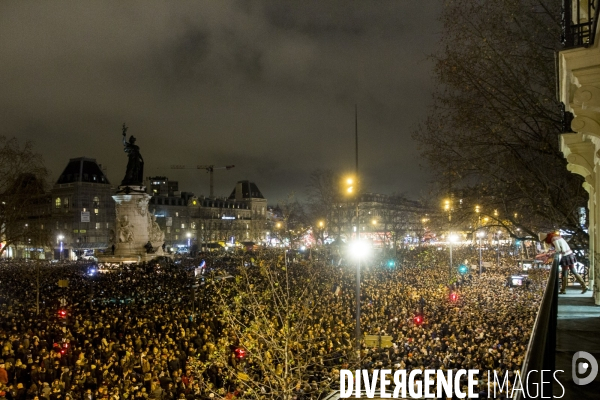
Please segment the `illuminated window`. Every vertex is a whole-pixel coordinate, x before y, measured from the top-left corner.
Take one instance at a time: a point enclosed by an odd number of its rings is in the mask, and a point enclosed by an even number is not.
[[[95,215],[98,215],[99,214],[99,210],[100,209],[96,208],[94,210]]]
[[[56,198],[55,201],[55,207],[57,208],[61,208],[61,200],[60,198]]]
[[[69,207],[69,199],[68,197],[64,199],[64,207],[67,208]]]
[[[95,229],[100,229],[100,224],[98,221],[95,225]]]
[[[179,235],[175,235],[175,240],[178,240]]]
[[[185,229],[185,223],[182,223],[181,226],[182,229]]]
[[[167,226],[166,228],[166,232],[169,233],[171,232],[171,227]]]
[[[177,211],[175,214],[176,217],[179,217],[179,213]]]

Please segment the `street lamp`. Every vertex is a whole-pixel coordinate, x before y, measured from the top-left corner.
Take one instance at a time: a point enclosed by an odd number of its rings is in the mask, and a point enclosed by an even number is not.
[[[59,260],[62,261],[63,249],[63,242],[64,236],[59,234],[58,239],[60,241],[60,245],[59,250],[60,248]]]
[[[497,266],[499,269],[500,263],[500,251],[499,253],[500,241],[499,243],[500,239],[501,232],[500,229],[497,233]]]
[[[358,244],[360,241],[360,229],[359,206],[359,200],[358,193],[355,189],[355,187],[358,183],[358,145],[357,145],[356,152],[356,177],[347,177],[345,181],[346,187],[345,194],[355,196],[356,204],[355,212],[356,218],[356,240]],[[356,341],[355,345],[359,358],[360,356],[361,330],[360,325],[360,256],[357,261],[356,290],[356,325],[355,329]],[[356,144],[358,144],[357,140]]]
[[[350,177],[346,179],[346,193],[349,194],[355,193],[354,192],[354,178],[353,178]]]
[[[479,238],[479,276],[481,276],[482,272],[482,250],[481,245],[482,239],[485,234],[482,230],[477,233],[477,237]]]
[[[452,247],[453,243],[457,242],[458,240],[458,236],[454,234],[450,233],[448,237],[449,247],[450,258],[449,271],[449,281],[451,280],[452,276],[453,261],[452,260],[452,252],[453,248]]]
[[[369,252],[370,248],[368,243],[362,240],[356,240],[351,243],[350,250],[351,255],[355,258],[359,260],[364,258]]]

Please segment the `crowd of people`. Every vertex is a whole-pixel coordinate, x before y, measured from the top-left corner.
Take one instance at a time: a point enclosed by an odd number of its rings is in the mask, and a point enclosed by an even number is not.
[[[0,264],[0,400],[195,399],[230,398],[319,399],[338,386],[340,368],[363,369],[464,369],[497,370],[499,375],[515,373],[521,366],[543,289],[545,279],[533,280],[532,285],[514,288],[506,285],[506,278],[518,264],[508,253],[502,256],[502,265],[490,267],[480,276],[474,268],[461,275],[456,269],[449,271],[448,250],[431,247],[404,252],[393,266],[377,261],[364,262],[361,269],[361,326],[364,334],[392,336],[393,346],[383,348],[362,346],[358,355],[354,343],[356,265],[329,254],[283,256],[281,251],[216,258],[203,255],[170,263],[152,263],[101,270],[92,264],[70,263],[52,264],[12,261]],[[475,256],[473,249],[454,250],[455,261]],[[487,394],[487,381],[481,380],[482,397]]]

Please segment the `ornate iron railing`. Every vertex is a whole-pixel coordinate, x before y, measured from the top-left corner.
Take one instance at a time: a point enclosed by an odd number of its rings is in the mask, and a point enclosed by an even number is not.
[[[586,47],[594,43],[599,13],[599,4],[600,0],[564,0],[562,10],[562,30],[561,41],[564,47],[568,48],[581,47]]]

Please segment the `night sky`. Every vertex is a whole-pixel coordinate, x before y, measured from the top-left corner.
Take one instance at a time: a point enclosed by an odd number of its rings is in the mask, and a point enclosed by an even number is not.
[[[304,197],[310,172],[316,168],[351,172],[354,167],[354,105],[358,103],[360,166],[368,192],[403,193],[415,199],[426,193],[430,177],[410,134],[426,116],[434,83],[429,55],[435,51],[441,27],[437,20],[441,0],[345,1],[147,1],[5,1],[0,1],[0,135],[32,140],[52,173],[53,183],[71,157],[88,156],[107,166],[108,179],[117,186],[124,175],[127,160],[121,141],[121,124],[126,121],[145,159],[145,176],[164,175],[180,182],[180,190],[208,195],[208,173],[197,170],[169,170],[171,164],[236,164],[233,170],[215,172],[215,194],[228,196],[238,179],[254,180],[272,205],[292,191]]]

